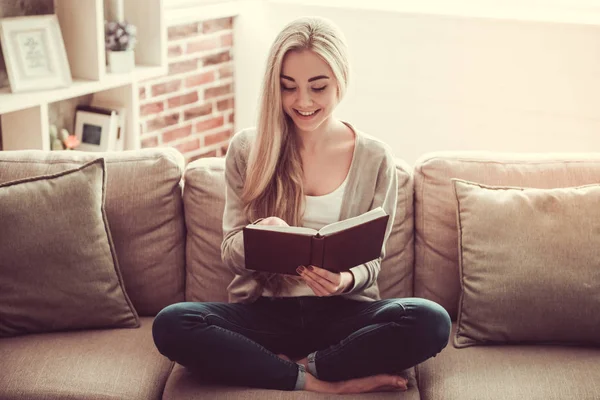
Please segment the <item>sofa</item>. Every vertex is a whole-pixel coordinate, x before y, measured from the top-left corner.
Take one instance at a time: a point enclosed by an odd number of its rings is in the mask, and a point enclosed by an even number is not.
[[[233,276],[220,261],[221,223],[224,204],[224,158],[203,158],[185,165],[183,156],[172,147],[109,153],[88,153],[73,151],[48,152],[31,150],[0,152],[0,198],[5,183],[71,170],[103,157],[106,175],[103,206],[118,264],[120,283],[137,317],[137,326],[121,327],[100,326],[92,329],[65,329],[0,337],[0,400],[70,399],[324,399],[332,396],[303,392],[270,391],[250,388],[217,386],[208,384],[159,354],[154,346],[151,333],[153,317],[165,306],[182,301],[227,301],[226,287]],[[398,191],[397,212],[378,283],[382,297],[422,297],[434,300],[446,308],[454,322],[450,343],[440,354],[407,371],[409,387],[407,392],[345,395],[350,399],[392,398],[434,400],[600,399],[600,348],[593,343],[547,343],[542,340],[500,343],[480,341],[470,346],[455,347],[461,307],[469,298],[461,296],[469,255],[460,250],[467,226],[458,226],[456,179],[487,185],[549,189],[593,184],[600,181],[600,154],[508,154],[477,152],[443,152],[423,155],[413,166],[397,159]],[[0,220],[0,243],[8,240],[5,231]],[[54,218],[58,227],[65,214],[58,212]],[[75,191],[64,207],[79,200]],[[588,306],[597,308],[598,300],[591,298]],[[44,315],[58,318],[49,308]],[[0,254],[0,275],[5,267]],[[69,249],[69,243],[63,243],[61,249]]]

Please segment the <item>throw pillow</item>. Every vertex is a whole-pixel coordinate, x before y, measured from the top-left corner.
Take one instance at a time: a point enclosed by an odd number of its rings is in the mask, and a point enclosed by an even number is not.
[[[104,209],[106,186],[106,171],[103,159],[97,159],[80,167],[55,174],[24,179],[0,184],[0,337],[31,333],[88,328],[139,327],[139,318],[126,293],[121,276]]]
[[[459,266],[462,291],[460,301],[454,345],[458,348],[487,343],[543,343],[600,344],[600,205],[600,184],[568,188],[546,189],[489,186],[461,180],[453,179],[454,192],[457,200],[457,216],[459,240]]]

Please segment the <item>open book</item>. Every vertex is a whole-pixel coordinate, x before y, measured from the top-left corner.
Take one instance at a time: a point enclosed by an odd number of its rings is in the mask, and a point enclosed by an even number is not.
[[[318,230],[304,227],[258,225],[254,224],[247,225],[243,230],[245,265],[247,269],[297,275],[296,268],[301,265],[305,266],[312,265],[334,271],[345,271],[353,267],[380,257],[386,228],[389,217],[382,208],[378,207],[361,215],[327,225]]]

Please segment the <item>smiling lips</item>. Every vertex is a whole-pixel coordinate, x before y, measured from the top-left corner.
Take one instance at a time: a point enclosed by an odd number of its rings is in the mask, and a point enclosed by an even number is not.
[[[311,117],[321,110],[319,109],[308,112],[300,111],[295,109],[293,110],[297,113],[296,114],[302,117]]]

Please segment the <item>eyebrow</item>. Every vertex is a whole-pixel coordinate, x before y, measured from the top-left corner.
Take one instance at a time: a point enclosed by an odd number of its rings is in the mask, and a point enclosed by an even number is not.
[[[316,80],[325,79],[329,79],[329,77],[324,75],[320,75],[318,76],[312,77],[308,79],[308,82],[312,82]],[[288,76],[282,74],[280,77],[283,79],[294,82],[296,81],[292,78]]]

